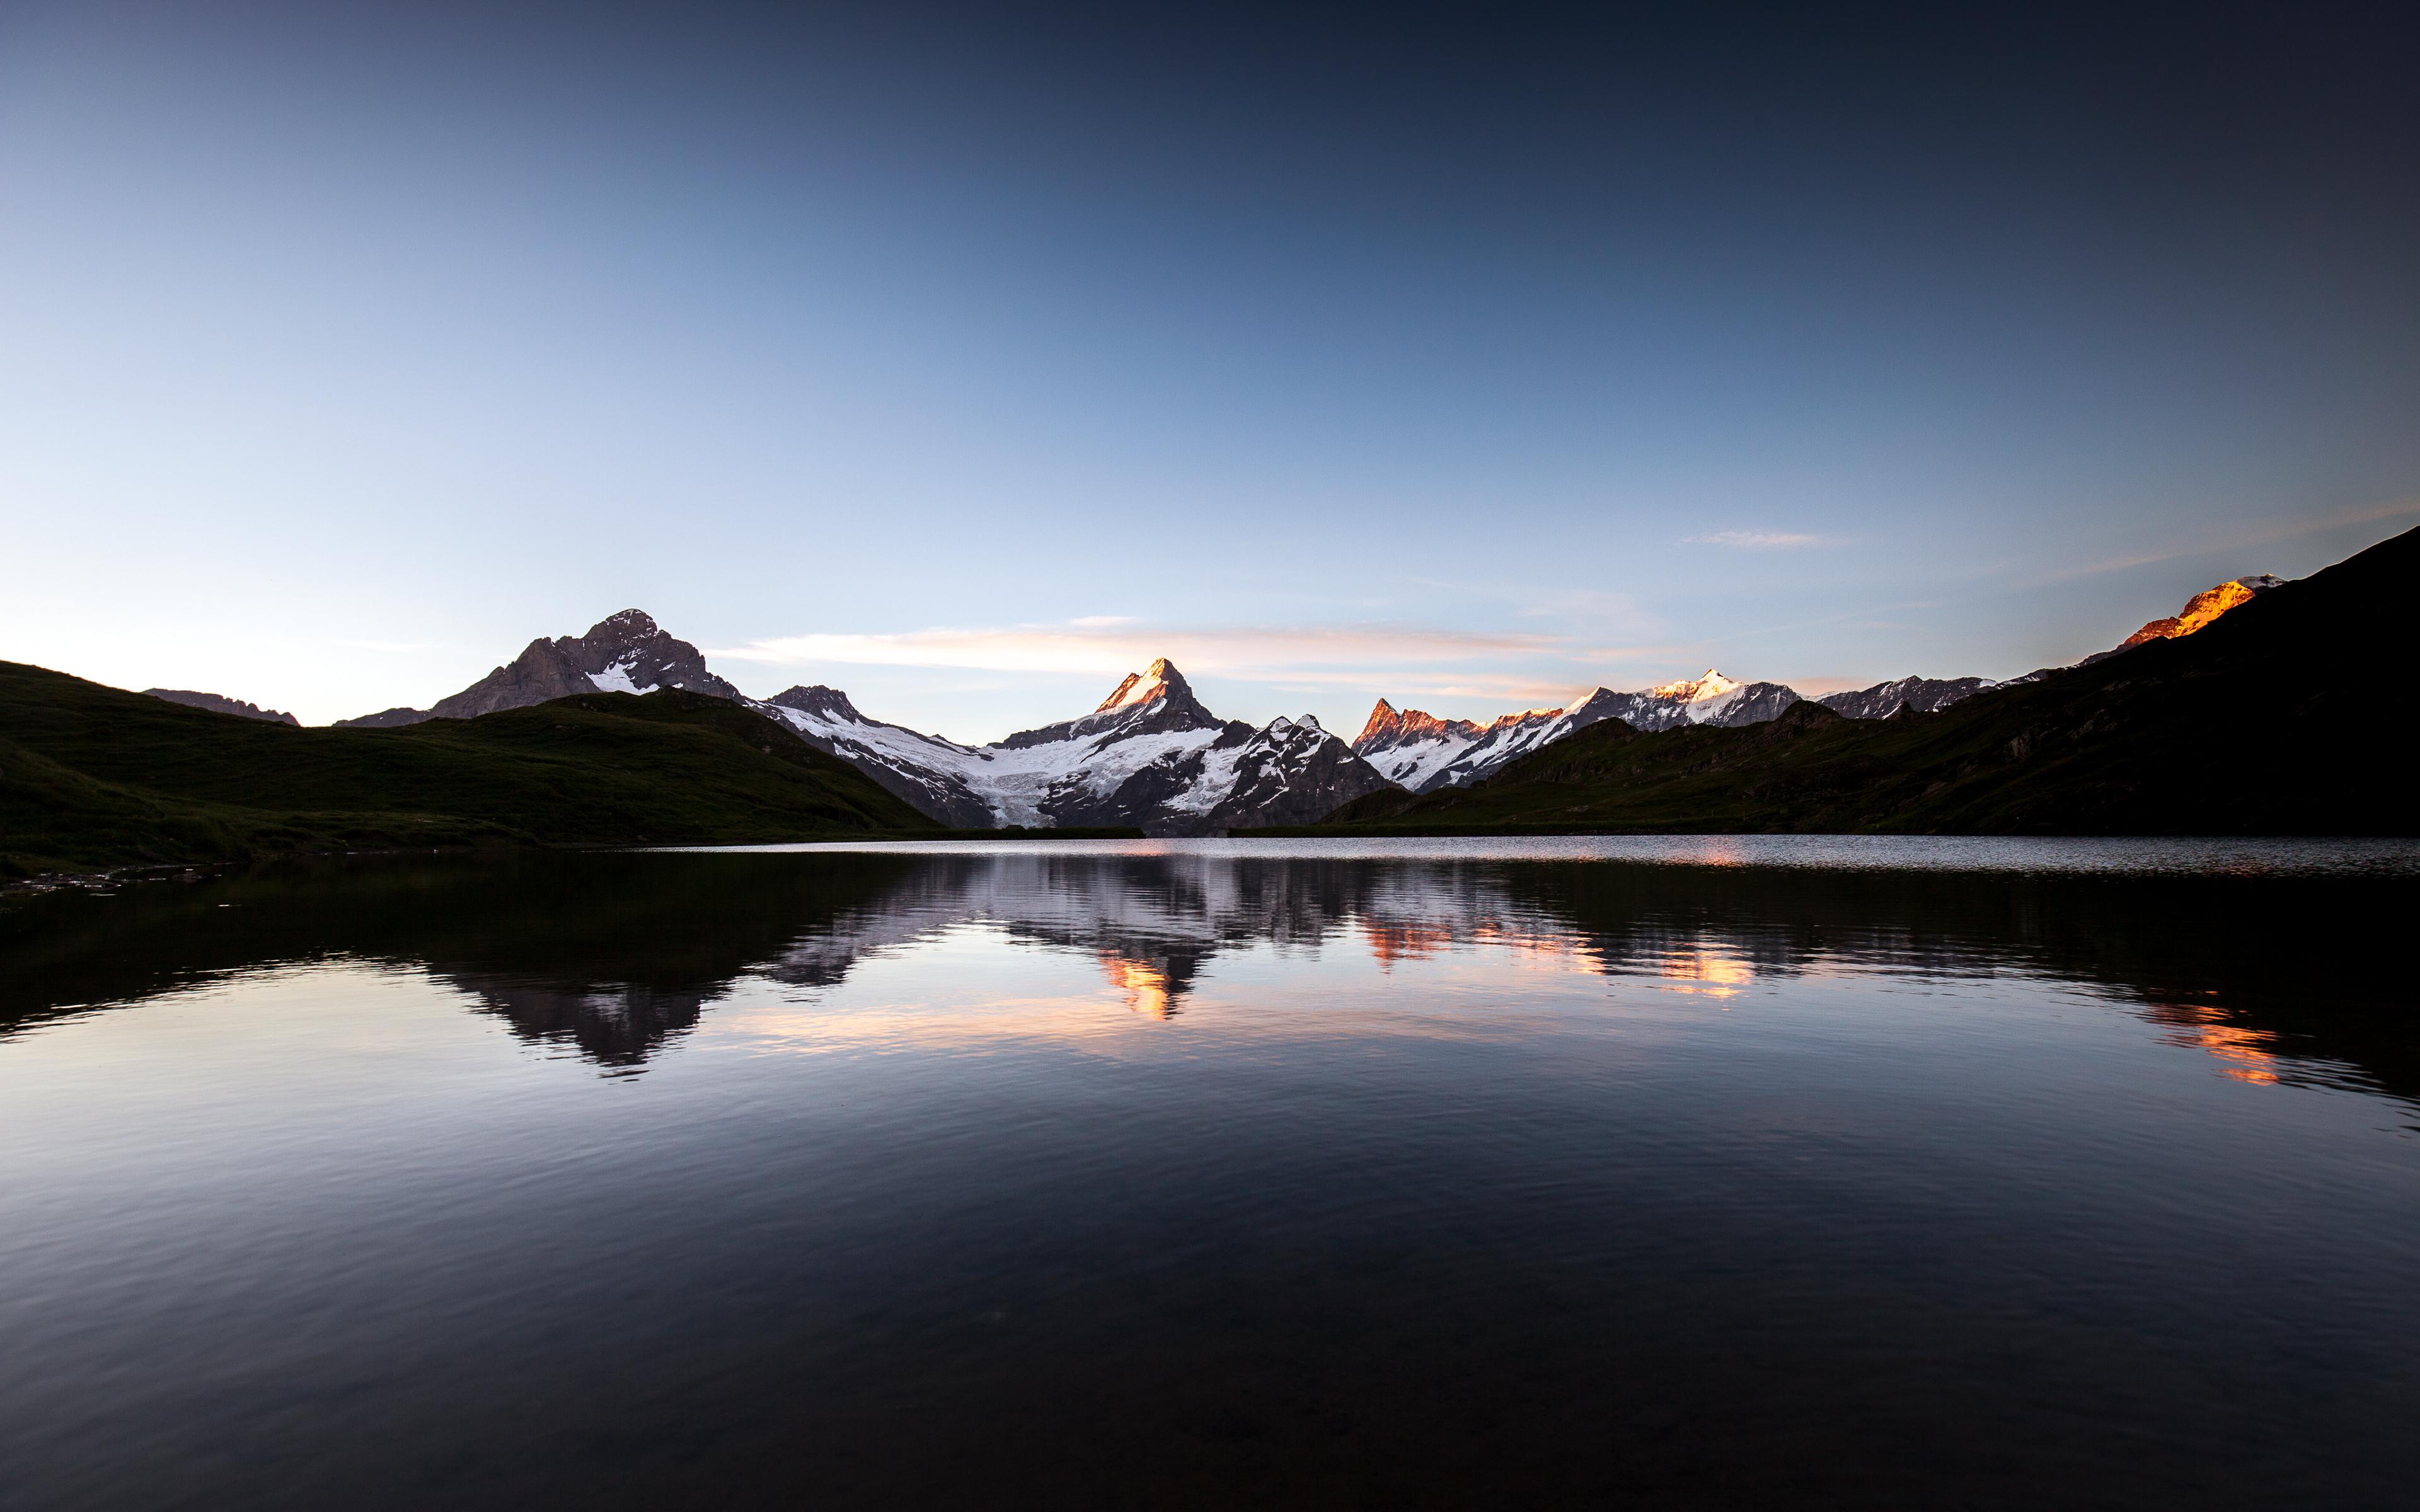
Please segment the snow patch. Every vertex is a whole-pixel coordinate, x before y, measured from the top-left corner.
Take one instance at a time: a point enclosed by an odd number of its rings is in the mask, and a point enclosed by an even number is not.
[[[601,672],[589,674],[589,679],[598,691],[629,693],[643,695],[657,691],[656,685],[638,686],[630,676],[631,663],[626,659],[613,665]]]

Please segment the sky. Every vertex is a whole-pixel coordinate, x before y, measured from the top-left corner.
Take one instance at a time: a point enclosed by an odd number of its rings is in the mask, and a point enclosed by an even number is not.
[[[1222,717],[1311,713],[1349,735],[1377,699],[1471,718],[1718,669],[1817,692],[1908,674],[2008,676],[2099,650],[2226,577],[2306,574],[2420,520],[2420,25],[2410,7],[1955,8],[1108,7],[6,2],[0,44],[0,655],[124,687],[196,687],[326,720],[450,694],[544,637],[642,607],[752,695],[824,682],[876,717],[974,741],[1089,709],[1127,671],[1168,655]]]

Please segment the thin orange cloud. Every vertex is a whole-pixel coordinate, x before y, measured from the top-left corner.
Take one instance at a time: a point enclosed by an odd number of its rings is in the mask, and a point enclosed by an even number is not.
[[[1166,656],[1191,673],[1342,682],[1346,667],[1411,667],[1547,656],[1568,657],[1569,640],[1553,635],[1452,631],[1392,625],[1348,625],[1190,629],[1144,627],[1132,620],[1096,615],[1061,625],[969,628],[940,627],[888,634],[833,632],[771,639],[707,652],[711,656],[778,665],[822,663],[1035,672],[1120,673]]]

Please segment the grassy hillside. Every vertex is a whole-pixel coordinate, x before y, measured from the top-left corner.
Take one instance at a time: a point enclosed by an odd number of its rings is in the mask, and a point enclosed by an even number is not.
[[[294,851],[486,843],[612,844],[774,842],[879,832],[925,833],[938,826],[845,764],[816,750],[771,721],[725,701],[682,692],[589,695],[463,721],[434,721],[388,731],[300,729],[197,710],[25,665],[0,662],[0,868],[11,872],[239,857]]]
[[[2413,646],[2407,585],[2420,580],[2420,532],[2412,532],[2244,605],[2193,637],[2150,643],[2037,683],[1983,693],[1935,714],[1852,722],[1810,702],[1765,725],[1641,734],[1609,720],[1531,755],[1478,786],[1419,796],[1385,792],[1345,806],[1317,826],[1285,833],[1801,832],[2420,835],[2412,700],[2397,688]]]

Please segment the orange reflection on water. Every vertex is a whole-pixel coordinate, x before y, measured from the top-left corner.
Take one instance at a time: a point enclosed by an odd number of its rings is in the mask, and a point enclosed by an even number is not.
[[[1396,961],[1424,961],[1450,949],[1454,943],[1454,931],[1445,926],[1382,921],[1364,918],[1362,928],[1372,954],[1383,969],[1389,969]]]
[[[1599,953],[1585,942],[1569,933],[1498,923],[1491,920],[1482,922],[1477,933],[1478,942],[1509,952],[1522,966],[1559,970],[1596,970],[1600,958]]]
[[[1753,965],[1745,960],[1701,948],[1666,956],[1659,973],[1669,981],[1668,990],[1723,998],[1733,996],[1754,980]]]
[[[2177,1031],[2164,1037],[2169,1042],[2205,1051],[2221,1060],[2223,1073],[2236,1080],[2257,1085],[2268,1085],[2279,1082],[2278,1057],[2269,1050],[2277,1038],[2271,1032],[2242,1028],[2226,1022],[2221,1011],[2211,1005],[2161,1004],[2155,1007],[2153,1017]]]
[[[1170,979],[1166,971],[1154,963],[1104,953],[1101,964],[1112,986],[1125,993],[1128,1010],[1158,1020],[1167,1020],[1172,1012]]]
[[[1382,970],[1389,971],[1397,962],[1432,960],[1465,946],[1509,951],[1521,964],[1554,969],[1594,969],[1600,956],[1590,945],[1568,932],[1530,928],[1519,922],[1484,918],[1458,926],[1363,918],[1359,924],[1369,950]]]

